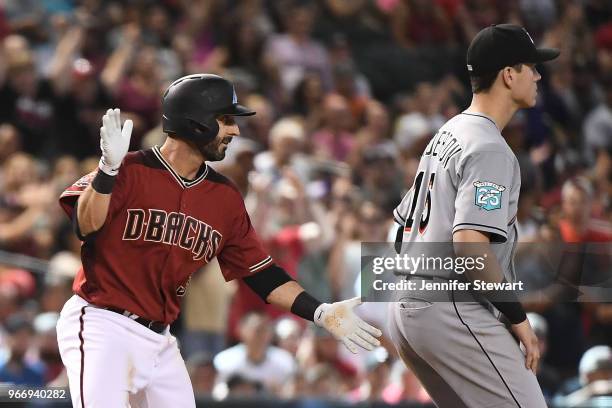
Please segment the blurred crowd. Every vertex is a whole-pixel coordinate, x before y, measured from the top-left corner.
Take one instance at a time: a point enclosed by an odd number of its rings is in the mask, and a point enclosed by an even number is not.
[[[503,133],[521,163],[522,183],[518,214],[519,239],[524,243],[601,244],[604,249],[604,280],[612,278],[609,249],[612,235],[612,2],[602,0],[6,0],[0,2],[0,383],[66,385],[66,379],[55,342],[55,322],[63,304],[71,295],[72,278],[80,265],[80,244],[56,202],[62,190],[98,165],[101,117],[107,108],[116,107],[134,123],[131,150],[162,144],[160,94],[174,79],[190,73],[215,72],[234,80],[240,102],[257,111],[257,116],[239,122],[242,136],[233,140],[224,161],[212,165],[233,180],[243,194],[254,225],[274,259],[316,297],[329,302],[359,294],[360,242],[386,241],[393,226],[392,211],[412,184],[421,151],[443,122],[467,107],[471,97],[464,56],[470,40],[482,27],[509,21],[526,27],[537,44],[562,49],[560,58],[542,67],[537,107],[518,113]],[[347,401],[430,402],[430,398],[387,340],[375,352],[352,356],[328,334],[265,305],[241,282],[225,283],[215,261],[194,275],[184,301],[182,316],[172,329],[180,341],[196,393],[220,399],[258,395],[306,399]],[[558,302],[554,294],[528,297],[525,303],[541,342],[544,357],[539,379],[548,401],[573,404],[610,392],[612,377],[612,304],[604,301]],[[374,303],[362,306],[362,317],[385,329],[385,307]]]

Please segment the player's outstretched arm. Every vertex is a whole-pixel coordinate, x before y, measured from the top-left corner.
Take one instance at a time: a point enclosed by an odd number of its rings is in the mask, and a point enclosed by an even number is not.
[[[353,353],[357,353],[359,347],[367,350],[371,350],[380,345],[380,341],[376,338],[381,336],[382,332],[364,321],[354,313],[353,309],[362,303],[358,297],[343,301],[329,304],[319,302],[311,296],[295,281],[289,281],[275,288],[268,296],[266,300],[270,303],[289,311],[301,317],[311,321],[329,331],[336,339],[340,341]]]
[[[100,145],[102,153],[97,173],[92,182],[78,199],[77,216],[78,229],[81,235],[85,236],[100,229],[106,220],[113,186],[121,164],[128,151],[133,124],[131,120],[126,120],[122,129],[119,109],[109,109],[102,119],[103,124],[100,130]]]

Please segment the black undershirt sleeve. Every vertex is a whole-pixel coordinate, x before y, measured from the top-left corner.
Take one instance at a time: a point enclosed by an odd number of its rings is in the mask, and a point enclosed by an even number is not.
[[[267,300],[268,295],[276,288],[288,282],[293,280],[287,273],[286,271],[275,264],[272,265],[250,276],[243,278],[244,283],[252,289],[264,302],[268,303]]]
[[[285,270],[274,264],[255,274],[242,279],[264,302],[268,303],[267,298],[273,290],[282,285],[293,280]],[[314,321],[314,314],[316,310],[322,303],[313,297],[304,290],[295,299],[291,307],[291,312],[296,315],[310,321]]]
[[[518,298],[512,290],[511,292],[504,292],[503,299],[499,299],[499,295],[490,296],[490,302],[513,324],[517,324],[522,322],[528,318]],[[508,282],[505,278],[502,283]],[[485,297],[489,297],[486,294]]]

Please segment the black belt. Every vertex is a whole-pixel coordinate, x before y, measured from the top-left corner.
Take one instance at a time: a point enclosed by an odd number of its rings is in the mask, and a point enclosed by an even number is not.
[[[127,317],[144,326],[156,333],[160,334],[164,332],[167,326],[167,325],[161,322],[153,321],[146,319],[128,311],[111,307],[106,307],[105,309]]]

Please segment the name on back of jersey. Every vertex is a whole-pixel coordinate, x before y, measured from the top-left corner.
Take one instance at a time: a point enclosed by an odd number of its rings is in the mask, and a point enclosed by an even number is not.
[[[221,233],[206,223],[193,217],[180,212],[168,212],[158,209],[149,209],[133,208],[128,210],[122,239],[128,241],[140,240],[165,244],[179,247],[192,253],[192,258],[195,262],[204,259],[208,263],[216,256],[223,237]]]
[[[456,137],[453,136],[451,132],[444,130],[437,132],[429,143],[423,155],[426,156],[438,157],[438,162],[443,162],[443,166],[446,167],[450,158],[461,151],[462,149]]]

